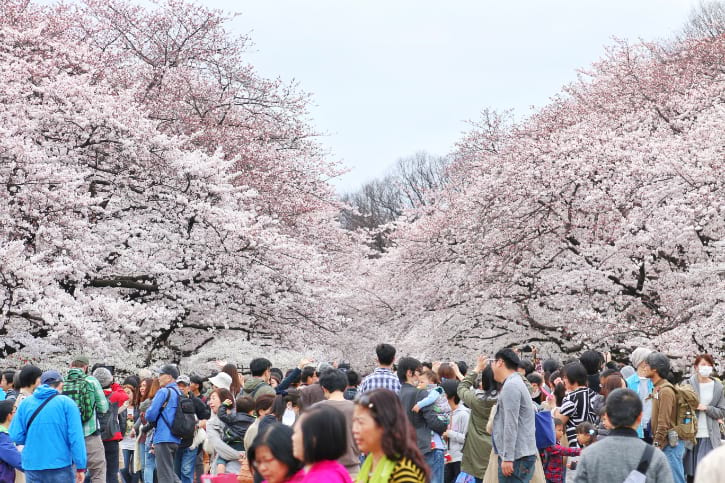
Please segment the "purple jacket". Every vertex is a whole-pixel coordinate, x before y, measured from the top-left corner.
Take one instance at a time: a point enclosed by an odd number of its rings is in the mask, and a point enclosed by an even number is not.
[[[13,483],[15,480],[15,469],[22,470],[21,465],[21,455],[17,448],[10,438],[8,433],[3,431],[4,432],[0,432],[0,482],[4,482]]]

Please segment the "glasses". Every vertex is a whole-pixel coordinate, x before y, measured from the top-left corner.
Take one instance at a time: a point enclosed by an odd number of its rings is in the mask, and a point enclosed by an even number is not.
[[[273,463],[278,460],[272,458],[268,458],[270,459],[263,460],[259,460],[255,459],[252,463],[252,466],[257,470],[259,470],[259,467],[264,465],[268,465]]]

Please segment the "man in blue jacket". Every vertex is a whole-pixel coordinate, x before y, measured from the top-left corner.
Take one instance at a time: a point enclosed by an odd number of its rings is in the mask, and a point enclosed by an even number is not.
[[[174,470],[175,455],[181,440],[172,434],[171,430],[175,417],[180,393],[176,381],[179,376],[179,370],[173,365],[167,364],[160,369],[159,382],[161,388],[156,394],[150,406],[146,412],[146,420],[156,424],[153,439],[153,445],[155,456],[158,481],[166,483],[181,483]]]
[[[46,371],[41,376],[41,385],[36,389],[31,397],[27,397],[18,407],[9,429],[10,438],[18,445],[25,445],[22,455],[22,465],[24,469],[27,483],[84,482],[86,466],[86,452],[84,436],[79,410],[74,401],[68,397],[58,394],[62,391],[63,377],[56,371]],[[74,478],[73,466],[77,470]]]

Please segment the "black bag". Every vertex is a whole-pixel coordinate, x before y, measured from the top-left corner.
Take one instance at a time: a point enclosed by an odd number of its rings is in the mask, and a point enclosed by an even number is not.
[[[177,390],[178,401],[173,422],[170,424],[164,415],[164,411],[168,404],[170,398],[171,390],[169,389],[166,399],[161,409],[160,415],[170,430],[173,435],[183,440],[193,439],[196,427],[196,418],[194,405],[192,400],[183,395]]]
[[[109,410],[105,413],[98,413],[99,428],[101,431],[101,437],[102,441],[111,441],[117,433],[121,431],[121,426],[120,428],[118,410],[119,408],[118,403],[111,403],[109,400]]]

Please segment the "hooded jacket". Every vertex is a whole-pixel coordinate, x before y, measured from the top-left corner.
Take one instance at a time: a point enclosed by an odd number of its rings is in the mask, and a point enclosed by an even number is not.
[[[243,396],[248,396],[252,397],[255,401],[260,396],[266,394],[276,395],[276,392],[274,388],[268,384],[262,379],[257,377],[253,377],[245,381],[243,388]]]
[[[22,466],[24,470],[40,470],[64,468],[74,464],[78,470],[86,469],[86,449],[83,429],[79,410],[74,401],[67,396],[59,395],[57,390],[47,385],[40,385],[34,392],[32,397],[27,397],[18,407],[9,429],[10,438],[18,445],[25,445],[22,455]],[[32,415],[42,403],[53,395],[57,395],[39,412],[28,431],[27,424]]]
[[[154,397],[151,405],[145,413],[145,417],[148,421],[156,423],[156,427],[154,431],[153,443],[174,443],[179,444],[182,440],[172,434],[170,427],[173,424],[179,399],[179,389],[175,382],[171,382],[159,390]],[[168,403],[162,413],[162,407],[167,400],[168,396]]]

